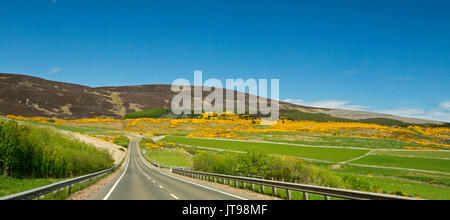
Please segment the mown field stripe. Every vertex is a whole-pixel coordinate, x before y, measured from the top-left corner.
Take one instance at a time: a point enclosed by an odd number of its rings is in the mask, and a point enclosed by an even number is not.
[[[254,142],[244,142],[221,140],[192,138],[173,136],[167,136],[160,141],[166,142],[189,145],[203,147],[240,151],[247,151],[253,149],[261,150],[268,154],[281,155],[314,159],[319,160],[335,162],[342,162],[363,156],[370,151],[369,150],[357,149],[336,148],[320,147],[309,147],[293,145],[268,143]]]
[[[369,155],[358,160],[352,161],[352,164],[367,165],[387,167],[393,167],[411,169],[433,171],[442,172],[450,174],[450,161],[445,159],[436,159],[428,158],[410,157],[388,156],[373,155]]]

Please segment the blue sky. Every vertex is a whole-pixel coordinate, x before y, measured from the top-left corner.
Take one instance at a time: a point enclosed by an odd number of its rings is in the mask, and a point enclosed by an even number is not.
[[[0,72],[27,74],[53,80],[76,83],[93,86],[169,83],[178,78],[187,78],[193,80],[193,70],[203,70],[203,78],[235,79],[240,78],[280,78],[280,99],[300,104],[381,112],[399,115],[450,121],[450,1],[379,0],[335,1],[231,1],[206,1],[66,0],[0,0]]]

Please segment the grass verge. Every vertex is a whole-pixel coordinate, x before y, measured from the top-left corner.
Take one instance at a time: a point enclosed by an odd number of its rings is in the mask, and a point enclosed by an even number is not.
[[[65,180],[63,179],[39,178],[33,179],[27,179],[15,178],[7,176],[0,176],[0,197],[2,197],[22,192],[36,188],[52,184],[58,182]]]

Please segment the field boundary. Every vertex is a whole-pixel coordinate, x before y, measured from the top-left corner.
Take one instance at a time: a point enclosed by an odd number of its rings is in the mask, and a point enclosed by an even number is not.
[[[181,144],[202,147],[212,150],[211,148],[221,149],[222,151],[226,150],[229,152],[242,153],[243,151],[247,152],[249,150],[259,148],[268,150],[267,153],[271,155],[276,155],[294,157],[302,159],[307,159],[316,161],[337,163],[347,161],[363,155],[370,151],[365,149],[335,148],[331,148],[313,147],[303,146],[284,144],[280,145],[272,143],[242,142],[235,142],[226,140],[208,139],[182,138],[175,136],[169,136],[159,142],[163,142]]]
[[[407,155],[397,155],[381,154],[377,154],[377,150],[375,150],[372,155],[381,156],[393,156],[398,157],[415,158],[420,158],[431,159],[448,160],[450,161],[450,158],[446,158],[432,157],[423,156]]]
[[[297,146],[304,147],[323,148],[341,149],[345,149],[364,150],[375,150],[372,148],[363,148],[353,147],[333,146],[325,146],[309,145],[290,143],[277,142],[263,141],[241,140],[232,139],[218,138],[208,138],[196,137],[176,136],[172,135],[168,135],[164,137],[179,137],[189,139],[196,139],[209,140],[228,141],[240,142],[249,143],[256,143],[271,144],[278,145],[276,144],[282,145]]]
[[[307,158],[287,155],[271,154],[268,155],[275,156],[285,156],[291,158],[296,158],[301,159],[306,161],[317,162],[332,164],[345,164],[362,167],[374,168],[378,168],[398,170],[427,173],[434,174],[450,175],[450,173],[441,171],[426,170],[409,168],[399,167],[394,167],[374,165],[370,165],[351,163],[370,155],[376,155],[376,151],[379,149],[373,149],[363,155],[351,159],[346,161],[340,162],[331,161],[316,159]],[[221,152],[242,153],[246,153],[248,152],[232,150],[218,148],[214,148],[191,145],[183,144],[177,144],[180,146],[191,148],[201,149],[214,151]],[[216,139],[198,138],[204,140],[218,140]],[[426,158],[425,157],[414,156],[410,158]],[[438,160],[443,158],[427,158],[429,159],[434,159]],[[391,155],[394,157],[402,157],[397,155]],[[221,141],[229,141],[225,139],[221,139]],[[172,137],[177,137],[176,135]],[[345,147],[341,149],[346,149]],[[192,138],[195,139],[197,138]]]
[[[213,148],[203,147],[191,145],[181,144],[177,144],[177,145],[189,148],[196,148],[200,149],[216,151],[223,152],[228,152],[235,153],[246,154],[247,152],[242,151],[238,151],[223,149]],[[294,156],[285,155],[273,154],[269,154],[267,155],[274,156],[283,156],[291,158],[296,158],[308,161],[317,162],[329,163],[333,164],[337,163],[337,162],[322,160],[307,158],[300,157]]]
[[[363,155],[359,157],[355,158],[352,159],[344,162],[340,162],[339,164],[346,164],[351,162],[354,161],[361,159],[367,156],[372,155],[375,150],[371,150],[373,151],[370,151]]]
[[[376,150],[389,151],[410,152],[450,152],[450,150],[417,150],[397,149],[389,149],[383,148],[379,149],[375,148],[355,147],[335,146],[327,146],[313,145],[297,144],[293,143],[275,142],[268,141],[246,140],[239,140],[233,139],[219,138],[215,138],[193,137],[182,136],[170,135],[164,135],[160,140],[164,139],[166,137],[177,137],[189,139],[215,140],[224,141],[246,142],[247,143],[258,143],[275,144],[306,147],[324,148],[343,149],[365,150],[371,151]]]
[[[450,175],[450,173],[446,172],[438,171],[422,170],[418,169],[405,168],[395,167],[382,166],[374,165],[365,165],[361,164],[347,163],[349,165],[361,167],[376,168],[389,169],[400,170],[416,172],[429,173],[435,174]]]

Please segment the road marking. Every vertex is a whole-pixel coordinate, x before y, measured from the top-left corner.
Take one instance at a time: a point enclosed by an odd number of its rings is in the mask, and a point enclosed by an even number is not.
[[[177,197],[173,194],[170,195],[177,200],[178,200],[178,197]]]
[[[155,179],[154,181],[153,179],[153,183],[156,183]]]
[[[137,160],[135,160],[135,163],[140,172],[149,180],[151,180],[151,178],[142,170],[138,164]],[[155,182],[154,180],[153,182]]]
[[[161,174],[174,179],[188,183],[213,191],[221,193],[238,199],[244,200],[248,200],[248,199],[238,196],[225,192],[209,187],[193,182],[186,180],[170,175],[163,173],[160,171]],[[138,152],[138,156],[142,163],[143,161],[144,165],[151,169],[157,169],[155,168],[154,168],[149,165],[148,165],[147,161],[144,161],[140,153],[141,152]]]
[[[161,174],[169,177],[172,178],[188,183],[202,187],[210,190],[224,194],[229,196],[243,200],[248,200],[248,199],[238,196],[228,193],[212,188],[199,184],[186,180],[176,177],[160,172]]]
[[[127,173],[130,159],[131,159],[131,157],[130,152],[132,151],[128,151],[128,156],[126,165],[125,169],[123,173],[117,181],[110,190],[107,194],[103,199],[104,200],[108,200],[112,193],[115,189],[125,174]]]
[[[160,185],[159,186],[162,190],[164,187]]]

